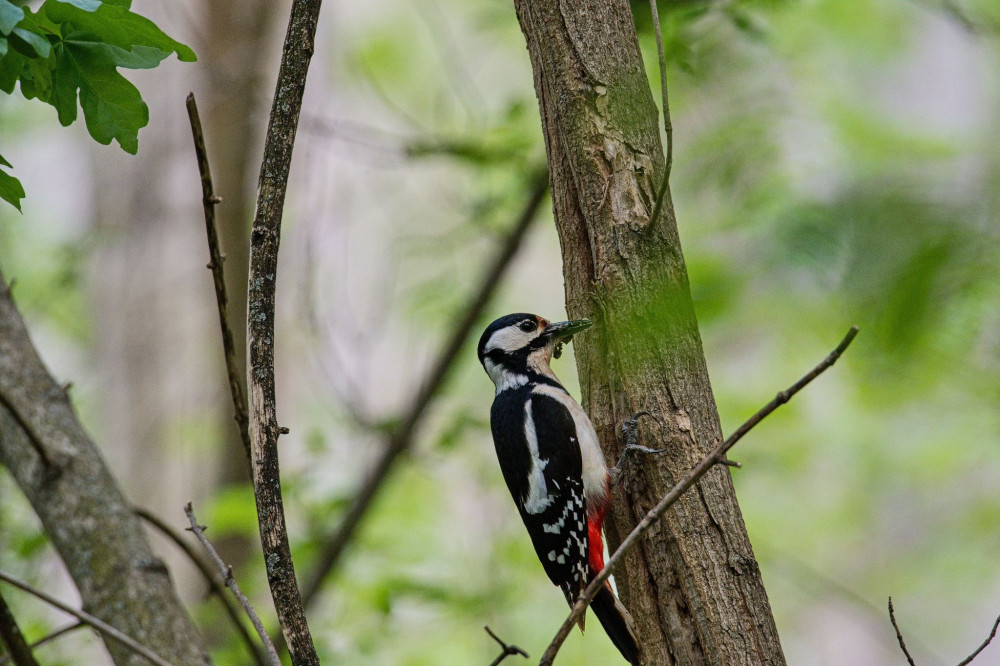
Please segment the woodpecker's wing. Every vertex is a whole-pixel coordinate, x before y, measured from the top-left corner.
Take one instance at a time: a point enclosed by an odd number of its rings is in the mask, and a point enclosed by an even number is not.
[[[504,392],[495,400],[491,416],[493,435],[502,472],[530,536],[536,552],[550,580],[562,589],[571,604],[586,584],[588,539],[581,456],[574,421],[568,410],[555,399],[526,388],[522,390]]]

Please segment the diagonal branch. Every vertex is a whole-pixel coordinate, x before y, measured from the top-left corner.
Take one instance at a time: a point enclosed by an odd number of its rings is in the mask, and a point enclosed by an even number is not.
[[[237,599],[254,626],[267,652],[269,663],[273,666],[282,666],[274,646],[259,617],[249,600],[240,588],[233,575],[232,566],[227,566],[204,534],[204,527],[198,524],[193,511],[192,505],[189,501],[184,508],[191,525],[190,530],[198,539],[208,554],[213,563],[222,575],[226,585]]]
[[[777,394],[774,399],[758,411],[713,451],[703,459],[651,509],[623,541],[602,570],[590,583],[579,598],[540,660],[540,666],[551,666],[556,655],[579,617],[585,612],[587,607],[610,576],[617,565],[639,540],[681,496],[715,465],[721,463],[728,451],[755,426],[779,407],[787,402],[798,392],[836,362],[857,335],[859,327],[853,326],[834,350],[821,362],[789,388]]]
[[[307,605],[314,599],[326,577],[335,566],[398,457],[410,448],[433,397],[438,393],[462,348],[483,311],[495,292],[501,280],[527,233],[548,190],[548,177],[545,169],[537,169],[531,181],[530,196],[518,216],[518,220],[482,277],[481,281],[466,306],[460,322],[453,328],[450,338],[444,343],[425,380],[400,422],[388,437],[382,454],[356,494],[336,533],[327,540],[314,571],[303,587],[303,597]]]
[[[62,627],[31,643],[30,647],[33,649],[52,641],[64,635],[87,625],[82,622],[78,621]],[[0,666],[7,664],[12,658],[8,655],[0,655]]]
[[[127,635],[96,617],[83,611],[74,609],[42,591],[10,575],[0,571],[0,579],[20,589],[73,616],[109,637],[123,644],[135,652],[158,666],[172,666],[167,661],[145,646],[139,643]]]
[[[1000,627],[1000,616],[998,616],[994,622],[990,633],[981,645],[972,653],[956,666],[966,666],[974,660],[992,641],[995,638]]]
[[[915,662],[908,649],[896,620],[891,595],[888,599],[888,610],[891,623],[895,631],[897,640],[900,647],[908,662],[909,666],[915,666]]]
[[[142,508],[134,507],[135,514],[158,530],[177,545],[202,574],[214,594],[225,607],[227,614],[259,666],[267,666],[267,660],[260,647],[253,639],[241,618],[240,609],[236,604],[225,592],[225,579],[219,577],[209,564],[184,540],[178,532],[157,516]]]
[[[312,54],[321,0],[293,0],[266,137],[258,185],[258,195],[251,235],[247,330],[250,455],[259,527],[268,580],[283,635],[289,647],[292,664],[319,664],[296,579],[283,508],[277,442],[280,431],[276,416],[274,359],[275,315],[275,295],[281,222],[293,149],[308,69]]]
[[[0,593],[0,643],[5,646],[15,666],[38,666],[38,663],[24,637],[13,614],[2,595]]]
[[[215,194],[201,121],[193,92],[188,94],[186,103],[202,185],[202,198],[210,257],[210,261],[207,266],[212,272],[223,343],[224,356],[230,390],[234,408],[234,417],[237,423],[242,441],[249,461],[251,456],[248,426],[248,414],[246,402],[246,394],[239,376],[239,365],[236,355],[234,339],[228,316],[228,298],[223,265],[225,257],[221,251],[215,217],[215,205],[221,202],[221,198]]]

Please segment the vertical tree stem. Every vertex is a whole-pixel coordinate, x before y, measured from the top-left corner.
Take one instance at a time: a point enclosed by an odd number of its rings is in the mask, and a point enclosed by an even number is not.
[[[280,228],[292,153],[309,63],[314,50],[314,40],[321,0],[294,0],[284,44],[278,79],[269,120],[258,186],[257,206],[251,234],[251,254],[248,290],[248,381],[250,412],[251,461],[260,533],[268,580],[281,627],[294,664],[319,664],[318,658],[307,623],[291,557],[282,501],[277,444],[279,433],[275,404],[274,344],[275,291]]]

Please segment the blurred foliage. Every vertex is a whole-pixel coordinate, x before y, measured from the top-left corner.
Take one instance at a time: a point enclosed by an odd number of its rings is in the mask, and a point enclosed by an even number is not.
[[[839,364],[756,429],[731,455],[745,466],[732,472],[790,664],[886,663],[899,655],[883,608],[891,592],[919,661],[956,661],[984,638],[1000,592],[1000,409],[1000,93],[997,3],[986,0],[739,0],[724,2],[661,2],[675,140],[672,190],[704,346],[726,433],[821,359],[853,323],[862,333]],[[343,264],[331,259],[313,276],[316,319],[349,328],[332,344],[321,327],[289,335],[285,357],[308,357],[284,388],[292,434],[282,440],[286,503],[300,578],[305,577],[383,440],[378,424],[394,424],[498,241],[523,203],[530,170],[544,155],[528,57],[509,1],[387,0],[376,9],[347,11],[327,66],[333,97],[355,100],[338,111],[389,131],[402,161],[379,184],[378,202],[354,203],[351,191],[337,192],[338,231],[354,216],[361,231],[335,238],[347,247]],[[395,474],[309,616],[322,654],[331,662],[350,664],[486,664],[498,653],[482,624],[538,656],[565,613],[565,603],[544,577],[499,475],[486,422],[492,390],[469,345],[421,433],[420,443]],[[89,318],[78,264],[100,237],[53,235],[23,225],[0,237],[0,265],[20,279],[15,294],[34,322],[62,345],[86,348]],[[482,323],[510,310],[560,316],[561,284],[557,240],[549,220],[542,220]],[[20,510],[0,523],[0,556],[29,572],[44,566],[38,527]],[[212,536],[257,533],[246,487],[220,492],[203,513]],[[616,651],[598,629],[573,635],[561,655],[566,664],[616,663]],[[388,283],[349,288],[354,254],[370,260],[372,236],[388,257],[378,270]],[[647,2],[631,2],[657,105],[659,77]],[[252,561],[236,574],[266,616],[269,603],[260,564]],[[212,650],[220,665],[246,663],[243,650],[229,637]],[[286,247],[311,246],[305,215],[291,216]],[[219,624],[217,607],[205,600],[196,613],[201,622]],[[352,156],[347,167],[367,180],[383,176]],[[574,385],[573,363],[564,356],[555,372]],[[55,625],[40,613],[29,634]]]
[[[11,95],[17,85],[25,99],[37,99],[56,108],[60,123],[65,127],[77,119],[77,93],[89,132],[97,142],[107,145],[114,139],[127,152],[134,154],[138,151],[137,131],[148,124],[148,110],[137,88],[118,72],[119,67],[138,69],[153,68],[174,52],[181,61],[195,62],[196,56],[190,48],[169,37],[150,20],[130,11],[131,0],[47,0],[34,10],[26,3],[0,0],[0,90]],[[16,178],[0,170],[0,197],[20,210],[24,189]],[[1,156],[0,166],[11,167]]]

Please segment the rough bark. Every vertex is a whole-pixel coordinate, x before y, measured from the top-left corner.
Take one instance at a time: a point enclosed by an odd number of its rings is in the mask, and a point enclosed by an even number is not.
[[[257,207],[251,233],[247,331],[248,367],[247,381],[250,412],[251,461],[259,528],[269,585],[283,634],[294,665],[320,663],[308,626],[291,555],[283,508],[277,443],[280,430],[276,414],[274,362],[274,326],[278,252],[283,209],[292,155],[309,65],[314,49],[314,41],[321,0],[294,0],[284,44],[282,58],[267,131],[258,187]]]
[[[175,665],[209,663],[201,639],[175,594],[166,567],[152,552],[140,524],[96,448],[74,414],[65,392],[51,377],[34,348],[1,274],[0,279],[0,462],[8,468],[40,518],[47,535],[62,558],[82,597],[84,610],[119,629]],[[127,648],[110,639],[106,644],[116,664],[146,663]]]
[[[641,460],[618,488],[606,528],[611,550],[672,485],[723,439],[690,297],[688,281],[669,194],[657,219],[650,220],[664,167],[656,110],[642,62],[630,8],[626,0],[514,0],[531,58],[548,154],[555,213],[563,258],[567,308],[570,317],[596,320],[594,331],[578,338],[575,349],[584,401],[611,461],[621,453],[620,425],[641,409],[651,412],[659,423],[643,420],[642,443],[667,453]],[[683,497],[627,560],[616,580],[623,599],[637,620],[645,664],[784,664],[784,660],[767,598],[739,510],[728,469],[719,466]]]

